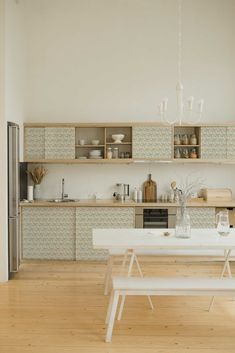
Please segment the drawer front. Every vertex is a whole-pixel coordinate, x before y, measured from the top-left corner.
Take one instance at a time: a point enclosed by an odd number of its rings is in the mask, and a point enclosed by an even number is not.
[[[22,231],[23,259],[71,260],[75,260],[75,208],[63,207],[26,207],[22,209]]]
[[[134,208],[118,207],[80,207],[76,209],[76,260],[102,260],[107,258],[108,252],[105,250],[97,250],[93,249],[92,240],[92,229],[99,228],[97,229],[108,228],[135,228],[134,219],[135,215]]]
[[[25,128],[24,131],[24,159],[27,160],[32,160],[45,159],[45,128]]]
[[[75,159],[75,128],[66,128],[62,127],[60,128],[46,127],[45,130],[45,158],[48,159]]]
[[[172,159],[172,127],[163,127],[149,126],[147,127],[133,127],[133,158],[140,159]]]
[[[201,130],[201,158],[204,159],[226,159],[227,157],[227,128],[225,127],[202,127]]]

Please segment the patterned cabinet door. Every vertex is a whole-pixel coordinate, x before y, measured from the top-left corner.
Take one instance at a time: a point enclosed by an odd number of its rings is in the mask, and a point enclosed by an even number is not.
[[[23,259],[42,259],[65,260],[75,260],[75,208],[71,207],[24,207],[22,210],[22,231]]]
[[[172,127],[164,127],[148,126],[140,127],[133,127],[133,158],[140,159],[172,159]]]
[[[202,127],[201,130],[201,158],[204,159],[226,159],[227,157],[227,128],[225,127]]]
[[[24,130],[24,159],[27,160],[32,160],[45,159],[45,128],[36,128],[26,127]]]
[[[191,227],[194,228],[215,228],[215,208],[209,208],[191,207],[186,208],[188,209],[190,217]]]
[[[230,159],[235,159],[235,127],[227,127],[227,158]]]
[[[45,130],[45,158],[48,159],[75,159],[75,128],[57,127],[56,128],[52,127],[46,127]]]
[[[80,207],[76,209],[76,260],[101,260],[107,258],[107,254],[108,254],[106,250],[94,250],[92,244],[92,229],[97,228],[134,228],[135,221],[134,220],[135,215],[134,208],[128,207]]]

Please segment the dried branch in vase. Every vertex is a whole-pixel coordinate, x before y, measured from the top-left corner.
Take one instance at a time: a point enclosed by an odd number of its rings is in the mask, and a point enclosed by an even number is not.
[[[42,180],[47,173],[47,168],[46,170],[43,166],[40,166],[36,167],[30,171],[27,172],[30,176],[32,180],[34,183],[35,184],[41,184]]]

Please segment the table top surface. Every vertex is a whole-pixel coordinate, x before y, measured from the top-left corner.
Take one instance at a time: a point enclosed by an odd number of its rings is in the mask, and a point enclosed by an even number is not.
[[[175,233],[175,229],[135,229],[93,229],[93,245],[94,249],[152,249],[208,249],[225,249],[235,249],[235,229],[231,228],[230,230],[230,234],[226,236],[220,236],[216,229],[191,229],[191,237],[186,239],[176,238]],[[163,232],[168,232],[171,234],[165,237]]]

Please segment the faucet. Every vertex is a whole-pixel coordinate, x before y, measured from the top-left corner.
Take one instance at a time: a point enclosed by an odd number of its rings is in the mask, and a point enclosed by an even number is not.
[[[64,178],[62,178],[62,190],[61,197],[62,201],[69,196],[67,195],[69,194],[65,194],[64,191]]]

